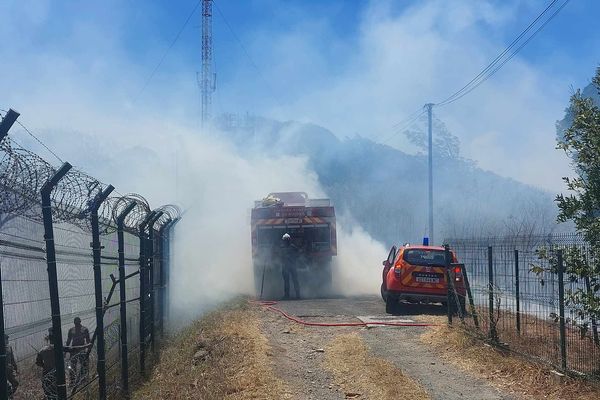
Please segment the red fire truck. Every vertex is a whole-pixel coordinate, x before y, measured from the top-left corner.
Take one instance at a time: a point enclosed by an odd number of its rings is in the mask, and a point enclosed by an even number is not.
[[[278,256],[283,234],[288,233],[291,237],[292,242],[299,250],[299,254],[297,268],[303,295],[323,295],[329,292],[332,281],[331,261],[333,256],[337,256],[336,223],[334,208],[329,199],[310,199],[305,192],[283,192],[279,193],[271,193],[262,200],[256,201],[251,212],[251,235],[255,285],[258,294],[264,297],[278,296],[283,290],[281,267]]]

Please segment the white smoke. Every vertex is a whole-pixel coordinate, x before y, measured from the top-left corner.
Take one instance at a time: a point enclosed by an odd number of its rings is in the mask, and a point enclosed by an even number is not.
[[[382,243],[375,240],[361,227],[352,223],[343,217],[342,223],[338,225],[338,255],[333,264],[333,283],[335,292],[344,295],[378,294],[382,279],[381,273],[383,268],[380,262],[387,257],[387,250]]]
[[[254,280],[251,250],[250,211],[256,201],[271,192],[303,191],[313,198],[327,197],[327,193],[320,187],[317,175],[307,166],[307,159],[300,157],[269,155],[257,150],[241,149],[228,140],[226,132],[203,132],[152,118],[142,120],[133,120],[117,124],[110,120],[105,121],[109,127],[96,134],[62,131],[59,146],[53,146],[64,159],[105,182],[113,184],[120,193],[136,192],[146,197],[153,208],[168,203],[175,203],[182,207],[184,214],[175,231],[172,268],[170,275],[171,316],[178,326],[219,303],[240,294],[254,295]],[[379,286],[380,273],[379,266],[386,253],[383,247],[348,218],[338,222],[338,256],[334,261],[333,281],[335,293],[344,295],[376,293]],[[29,147],[35,147],[32,140],[27,140],[18,129],[14,134]],[[131,134],[136,131],[144,134]]]
[[[250,228],[250,210],[255,202],[270,192],[285,191],[305,191],[313,198],[327,196],[319,185],[316,174],[308,168],[305,159],[296,157],[266,157],[258,155],[242,155],[225,141],[206,137],[188,136],[181,140],[178,155],[177,194],[185,209],[184,216],[177,227],[175,252],[176,258],[171,275],[171,295],[173,315],[178,319],[192,318],[216,303],[239,294],[254,294],[254,281],[251,251]],[[375,241],[361,228],[352,224],[348,218],[346,224],[338,224],[338,257],[334,260],[333,275],[334,289],[336,293],[345,295],[377,293],[380,279],[380,261],[387,255],[384,246]]]
[[[257,156],[248,158],[240,156],[232,147],[223,142],[208,138],[188,137],[183,139],[178,164],[178,196],[185,208],[185,214],[177,228],[176,254],[177,258],[171,277],[171,290],[174,310],[180,317],[193,316],[208,306],[237,294],[253,294],[254,288],[251,250],[250,211],[255,201],[274,191],[304,191],[318,197],[323,194],[318,185],[316,175],[308,169],[304,159],[291,157],[269,158]]]

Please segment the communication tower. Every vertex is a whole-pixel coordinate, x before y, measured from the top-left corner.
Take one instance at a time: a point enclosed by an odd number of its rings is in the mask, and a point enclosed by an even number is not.
[[[202,0],[202,66],[201,77],[199,83],[201,94],[201,121],[202,127],[205,127],[211,119],[212,94],[215,89],[216,77],[212,70],[212,12],[213,0]]]

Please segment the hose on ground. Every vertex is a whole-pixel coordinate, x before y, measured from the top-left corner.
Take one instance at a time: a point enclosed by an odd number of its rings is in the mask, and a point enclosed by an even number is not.
[[[278,313],[287,319],[296,323],[307,326],[332,327],[357,327],[380,326],[412,327],[431,327],[438,326],[437,324],[409,322],[406,323],[402,322],[386,322],[382,321],[364,322],[311,322],[300,319],[287,313],[279,308],[274,306],[278,303],[275,301],[263,301],[249,300],[249,304],[259,305],[271,311]]]

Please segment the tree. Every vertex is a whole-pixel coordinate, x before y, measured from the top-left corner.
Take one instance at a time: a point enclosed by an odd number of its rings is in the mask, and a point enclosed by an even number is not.
[[[451,133],[443,122],[439,119],[434,117],[432,122],[433,134],[433,144],[434,156],[442,159],[461,160],[460,153],[460,142],[458,138]],[[426,117],[423,117],[418,125],[416,124],[410,128],[403,132],[411,144],[412,144],[419,150],[419,154],[427,153],[428,149],[428,143],[426,131],[423,129],[423,125],[426,124]]]
[[[563,249],[565,272],[570,280],[584,284],[568,292],[568,300],[581,317],[588,316],[596,320],[600,318],[600,298],[598,294],[600,290],[600,110],[592,98],[584,96],[579,89],[571,97],[569,110],[572,121],[558,141],[557,148],[563,150],[572,161],[575,177],[563,177],[570,194],[557,194],[556,201],[559,209],[558,222],[573,221],[578,232],[584,237],[588,247],[584,249],[571,246]],[[597,91],[600,95],[600,66],[592,82]],[[550,265],[556,264],[554,258],[549,257]]]

